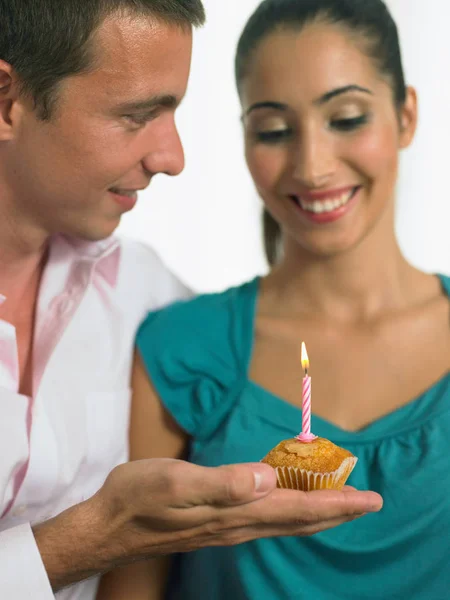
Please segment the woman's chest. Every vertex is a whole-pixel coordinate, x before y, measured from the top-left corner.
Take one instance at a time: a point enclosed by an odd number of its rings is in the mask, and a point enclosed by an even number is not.
[[[312,378],[312,412],[345,430],[356,431],[416,399],[447,373],[450,367],[450,329],[444,320],[432,319],[417,322],[406,320],[376,327],[346,329],[304,322],[275,324],[263,322],[257,327],[254,351],[250,368],[250,378],[264,388],[297,407],[301,407],[303,370],[301,364],[301,343],[305,340],[310,360],[310,374]]]

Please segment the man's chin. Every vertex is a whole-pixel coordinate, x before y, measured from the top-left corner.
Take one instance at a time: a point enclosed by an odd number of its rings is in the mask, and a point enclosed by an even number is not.
[[[113,219],[96,227],[94,226],[87,228],[75,228],[69,232],[65,232],[67,236],[77,238],[87,242],[96,242],[104,240],[110,237],[116,230],[120,222],[120,216],[119,218]]]

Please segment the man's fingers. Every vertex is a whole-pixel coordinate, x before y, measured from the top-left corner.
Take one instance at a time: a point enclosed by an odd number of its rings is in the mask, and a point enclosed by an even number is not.
[[[345,489],[339,492],[329,490],[310,492],[306,494],[306,500],[313,516],[317,515],[318,519],[327,519],[338,518],[342,516],[348,516],[359,515],[370,512],[378,512],[383,507],[383,501],[380,495],[371,491],[360,491],[349,489]]]
[[[234,527],[239,523],[243,525],[264,525],[280,526],[298,523],[305,524],[314,524],[335,519],[343,519],[380,510],[382,506],[382,499],[378,494],[369,491],[363,492],[350,489],[339,491],[326,490],[307,492],[277,489],[275,471],[268,465],[261,463],[238,464],[212,468],[199,466],[181,461],[167,460],[164,479],[161,483],[161,491],[169,497],[172,508],[209,507],[208,519],[215,520],[220,512],[220,521],[231,519]]]
[[[323,491],[314,491],[305,494],[305,503],[304,505],[305,513],[310,522],[315,522],[357,516],[367,513],[380,511],[383,503],[381,496],[375,492],[367,491],[347,490],[337,491],[325,490]],[[295,506],[291,506],[291,510],[295,510]]]
[[[249,524],[257,525],[262,524],[270,526],[293,526],[297,524],[304,526],[335,520],[344,520],[380,510],[382,506],[382,499],[376,492],[355,491],[351,490],[337,491],[326,490],[310,492],[277,489],[255,503],[229,509],[235,519],[243,519]],[[223,514],[224,519],[231,516]]]
[[[311,523],[343,518],[381,510],[383,501],[379,494],[369,491],[358,491],[347,487],[343,491],[323,490],[310,492],[276,489],[276,472],[268,465],[261,463],[236,464],[213,468],[199,466],[176,461],[176,472],[172,478],[177,483],[172,495],[175,506],[185,506],[235,507],[242,517],[247,514],[251,522],[282,523],[300,519]],[[243,504],[242,508],[242,512],[237,508]]]
[[[218,531],[216,536],[212,537],[208,537],[207,545],[216,546],[226,546],[240,544],[253,540],[262,538],[283,537],[303,537],[310,536],[323,531],[337,527],[345,523],[358,519],[363,515],[339,518],[307,524],[301,523],[292,523],[288,525],[272,525],[238,526]]]

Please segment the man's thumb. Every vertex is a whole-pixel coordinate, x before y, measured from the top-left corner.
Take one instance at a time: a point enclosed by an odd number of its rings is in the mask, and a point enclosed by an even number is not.
[[[277,479],[274,469],[268,465],[260,463],[247,463],[245,464],[238,464],[219,467],[215,469],[215,479],[217,483],[215,490],[211,490],[214,496],[213,503],[220,505],[225,505],[229,506],[245,504],[261,498],[265,496],[276,488]]]

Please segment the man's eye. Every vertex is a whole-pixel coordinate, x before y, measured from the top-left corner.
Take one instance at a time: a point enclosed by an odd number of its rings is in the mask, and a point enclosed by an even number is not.
[[[342,119],[338,119],[331,121],[331,126],[335,129],[342,131],[350,131],[354,130],[368,122],[368,115],[362,115],[354,118]]]
[[[148,113],[140,115],[138,114],[128,115],[124,115],[124,118],[128,121],[136,125],[142,126],[143,125],[155,118],[156,115],[153,113]]]
[[[289,138],[292,133],[292,129],[282,129],[278,130],[256,132],[256,138],[259,142],[266,143],[272,143],[274,144],[285,140]]]

